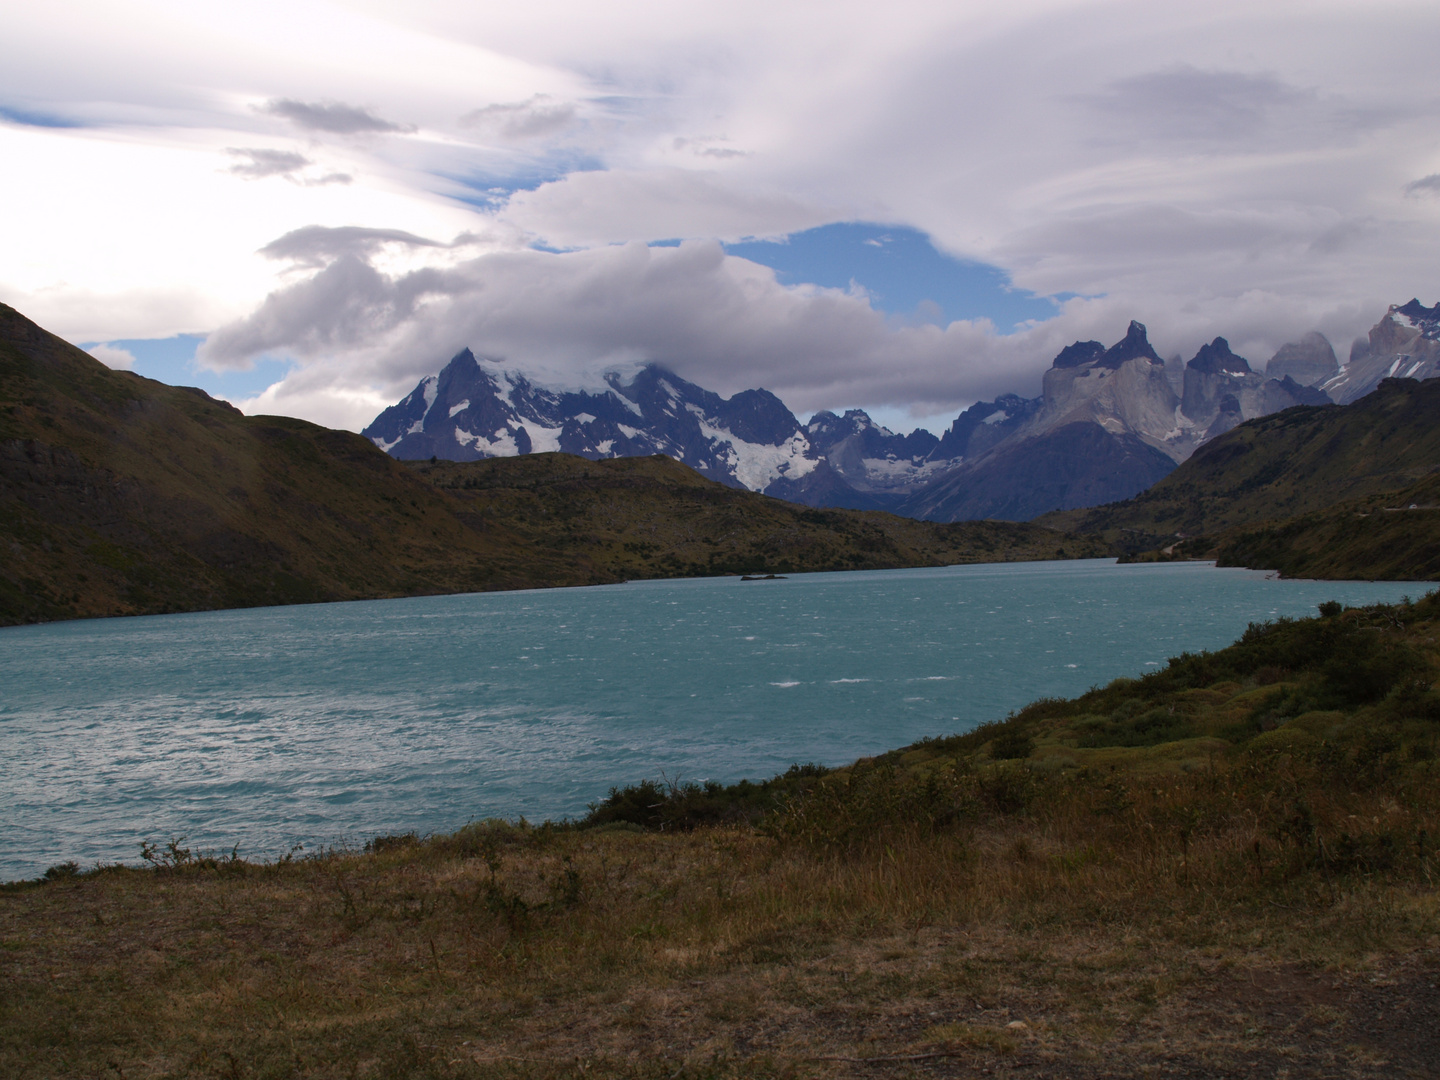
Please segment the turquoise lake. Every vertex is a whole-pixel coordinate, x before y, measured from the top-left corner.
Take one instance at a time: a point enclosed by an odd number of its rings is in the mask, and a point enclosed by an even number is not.
[[[34,876],[57,862],[137,862],[140,841],[185,836],[189,847],[273,859],[293,846],[356,845],[379,833],[448,831],[484,817],[543,819],[578,815],[612,786],[651,777],[729,781],[773,775],[795,762],[843,763],[930,736],[963,731],[1042,696],[1073,695],[1117,677],[1153,671],[1171,655],[1230,644],[1251,621],[1311,614],[1324,599],[1359,604],[1421,595],[1422,584],[1282,581],[1261,573],[1190,563],[1126,566],[1095,560],[803,575],[771,582],[705,579],[73,622],[0,630],[0,881]]]

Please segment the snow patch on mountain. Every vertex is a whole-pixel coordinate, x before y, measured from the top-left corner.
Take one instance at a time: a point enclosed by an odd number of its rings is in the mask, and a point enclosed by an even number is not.
[[[749,442],[736,436],[732,432],[702,421],[700,425],[701,433],[719,448],[732,473],[740,483],[751,490],[762,491],[778,478],[794,480],[809,474],[818,463],[808,456],[810,446],[804,435],[798,431],[789,439],[777,446]]]
[[[644,418],[644,413],[639,405],[622,394],[612,386],[609,392],[616,400],[637,416]]]
[[[455,441],[461,445],[474,450],[485,456],[495,457],[502,456],[515,456],[520,453],[513,433],[505,428],[498,429],[491,439],[469,432],[457,426],[454,433]]]
[[[525,430],[529,436],[533,453],[552,452],[560,452],[560,438],[563,432],[563,427],[543,427],[532,423],[525,425]]]

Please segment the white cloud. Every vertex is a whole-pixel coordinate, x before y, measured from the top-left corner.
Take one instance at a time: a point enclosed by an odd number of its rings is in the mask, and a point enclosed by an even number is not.
[[[130,369],[136,361],[136,357],[128,350],[107,344],[98,344],[87,350],[90,355],[112,369]]]
[[[500,215],[501,219],[538,236],[552,245],[583,246],[627,241],[701,237],[734,240],[752,236],[781,236],[846,216],[845,211],[826,210],[785,193],[735,181],[711,172],[664,167],[650,169],[577,172],[529,191],[516,192]]]
[[[1280,343],[1316,326],[1340,344],[1366,329],[1389,301],[1428,296],[1440,231],[1434,125],[1440,117],[1440,8],[1419,2],[1373,6],[1219,2],[1200,7],[1092,0],[973,2],[677,5],[641,0],[597,7],[568,0],[418,0],[401,8],[374,0],[259,0],[243,9],[147,0],[124,6],[82,0],[6,12],[7,61],[0,76],[0,160],[0,204],[17,207],[0,258],[0,298],[77,341],[214,330],[209,363],[243,365],[256,347],[291,350],[305,365],[266,395],[271,406],[351,417],[466,343],[561,368],[655,356],[716,387],[766,383],[799,410],[827,402],[923,409],[1004,388],[1034,393],[1034,375],[1066,338],[1118,336],[1130,316],[1146,321],[1161,352],[1187,352],[1220,333],[1258,363]],[[1039,294],[1079,293],[1052,322],[1006,339],[982,325],[900,327],[869,310],[862,296],[781,288],[766,271],[718,257],[713,244],[647,254],[626,241],[776,235],[845,217],[915,226],[953,254],[998,265]],[[528,240],[583,250],[560,256],[522,250]],[[47,115],[81,127],[40,127]]]
[[[1110,300],[1071,300],[1058,316],[1019,334],[1000,336],[987,321],[952,323],[946,328],[895,321],[874,310],[863,294],[779,284],[770,269],[724,253],[717,241],[689,241],[677,247],[652,248],[637,242],[565,253],[522,250],[487,254],[448,266],[385,275],[354,251],[335,256],[321,271],[278,290],[250,315],[215,331],[200,349],[201,363],[228,368],[260,353],[298,358],[299,369],[244,408],[313,416],[358,429],[465,346],[523,369],[550,384],[593,384],[601,371],[655,361],[724,394],[759,385],[778,393],[797,413],[864,403],[929,416],[1019,388],[1035,393],[1041,372],[1061,346],[1078,337],[1120,338],[1131,313]]]
[[[555,135],[567,130],[577,119],[577,109],[574,103],[558,101],[546,94],[535,94],[524,102],[495,103],[471,111],[460,118],[459,122],[462,127],[473,128],[505,140],[526,140]]]

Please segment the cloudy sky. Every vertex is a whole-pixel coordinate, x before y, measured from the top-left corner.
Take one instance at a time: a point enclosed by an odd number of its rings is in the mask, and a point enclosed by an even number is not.
[[[218,4],[58,2],[8,6],[0,18],[7,59],[0,71],[0,299],[116,366],[206,387],[254,411],[281,412],[357,429],[465,345],[552,382],[590,382],[599,372],[653,360],[722,393],[764,385],[798,412],[863,405],[894,424],[939,424],[969,402],[1009,391],[1033,394],[1053,353],[1075,338],[1119,339],[1131,317],[1145,322],[1160,353],[1186,355],[1218,333],[1259,366],[1283,343],[1318,327],[1344,352],[1394,302],[1440,294],[1440,7],[1433,3],[871,2],[718,3],[437,0]]]

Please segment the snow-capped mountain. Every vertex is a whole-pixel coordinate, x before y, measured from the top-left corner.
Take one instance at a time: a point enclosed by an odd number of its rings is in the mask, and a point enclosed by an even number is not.
[[[917,429],[909,435],[899,435],[876,423],[863,410],[847,410],[842,417],[828,411],[816,412],[804,430],[814,453],[850,486],[860,493],[883,496],[905,493],[929,481],[953,464],[948,456],[935,455],[941,441],[929,431]]]
[[[727,400],[653,365],[641,369],[629,383],[610,374],[605,391],[556,391],[535,385],[520,374],[479,362],[467,348],[452,359],[438,375],[424,378],[405,399],[381,413],[362,433],[396,458],[466,460],[557,450],[593,459],[666,454],[728,485],[763,491],[777,480],[797,481],[814,470],[818,461],[800,424],[777,397],[765,390],[747,390]]]
[[[549,450],[596,458],[666,454],[721,482],[809,505],[883,509],[944,522],[982,517],[1025,519],[1054,509],[1083,507],[1130,497],[1154,483],[1202,444],[1241,422],[1289,407],[1352,401],[1390,375],[1424,379],[1440,374],[1440,304],[1428,309],[1415,301],[1391,308],[1347,365],[1339,369],[1330,343],[1317,332],[1279,349],[1262,375],[1218,336],[1186,363],[1162,361],[1137,321],[1109,348],[1097,341],[1074,342],[1057,354],[1036,398],[1007,395],[966,408],[940,438],[921,429],[904,436],[880,426],[861,410],[817,413],[803,426],[774,394],[750,389],[725,399],[651,363],[628,380],[607,374],[603,390],[550,390],[465,350],[366,428],[364,434],[397,458],[467,460]]]
[[[1374,390],[1382,379],[1389,377],[1410,378],[1424,380],[1440,376],[1440,303],[1428,308],[1413,299],[1404,305],[1392,305],[1385,316],[1369,331],[1368,339],[1357,343],[1343,369],[1321,384],[1321,388],[1336,402],[1347,405]]]
[[[606,375],[604,391],[558,391],[537,386],[522,375],[478,359],[467,349],[455,356],[438,375],[424,378],[406,398],[383,412],[362,433],[396,458],[466,460],[557,450],[593,459],[666,454],[721,482],[808,504],[871,508],[888,506],[954,464],[934,454],[941,440],[923,429],[901,436],[877,424],[863,411],[820,412],[804,428],[778,398],[766,390],[746,390],[727,399],[693,384],[654,364],[643,367],[627,382],[616,375]]]

